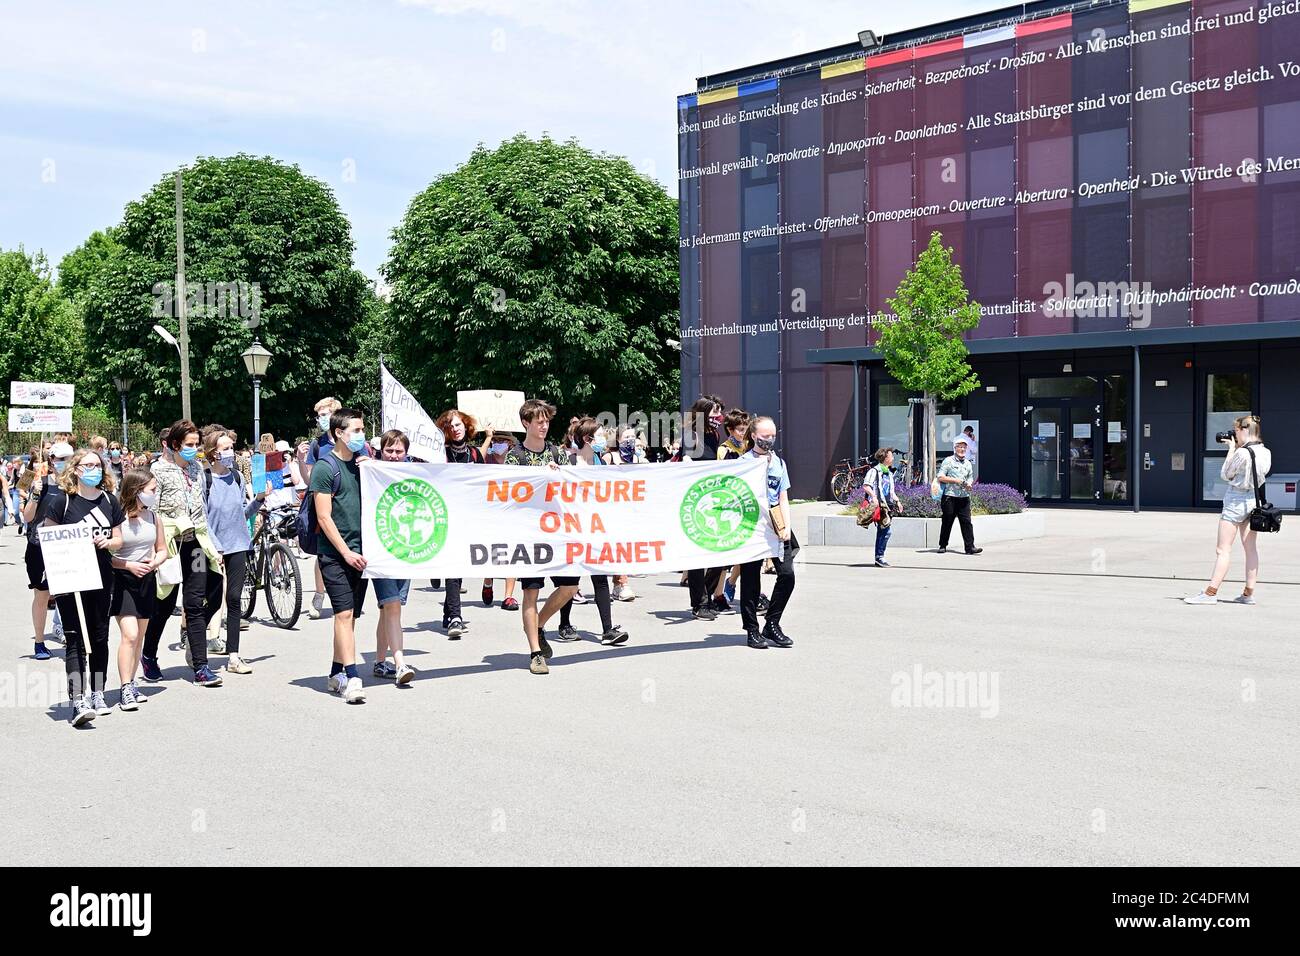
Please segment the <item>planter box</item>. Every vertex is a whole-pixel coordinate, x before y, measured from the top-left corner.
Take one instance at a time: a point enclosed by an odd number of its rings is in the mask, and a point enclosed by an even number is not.
[[[975,516],[973,520],[976,546],[1003,541],[1044,537],[1045,521],[1043,512],[1030,509],[1016,514]],[[875,545],[876,528],[859,528],[854,517],[841,515],[808,515],[807,535],[809,545],[848,546],[866,547]],[[893,520],[890,546],[922,549],[938,547],[941,518],[897,518]],[[954,523],[948,547],[962,548],[959,523]]]

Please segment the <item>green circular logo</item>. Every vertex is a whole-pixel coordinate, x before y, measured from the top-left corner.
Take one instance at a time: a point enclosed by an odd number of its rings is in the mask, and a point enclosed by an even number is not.
[[[376,505],[375,520],[376,531],[381,544],[394,558],[411,563],[421,563],[435,556],[445,543],[448,523],[447,509],[444,500],[431,484],[421,479],[408,479],[395,482],[384,491]]]
[[[736,476],[719,474],[705,477],[692,484],[682,499],[679,512],[682,529],[690,540],[704,549],[719,552],[733,549],[745,543],[752,535],[761,515],[760,505],[748,484]]]

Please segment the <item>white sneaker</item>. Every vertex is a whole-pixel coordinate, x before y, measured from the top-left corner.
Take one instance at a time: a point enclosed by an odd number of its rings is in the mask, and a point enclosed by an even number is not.
[[[1241,594],[1228,603],[1236,603],[1246,605],[1255,605],[1257,600],[1251,595]]]
[[[312,598],[310,606],[308,610],[308,617],[311,619],[319,619],[323,612],[324,593],[316,592]]]
[[[224,637],[220,637],[208,640],[208,648],[209,654],[217,654],[219,655],[227,653],[227,646]]]
[[[636,599],[636,594],[630,586],[624,585],[618,585],[613,590],[612,595],[615,600],[622,601],[632,601]]]
[[[251,674],[252,670],[250,666],[245,663],[239,655],[231,655],[228,659],[225,669],[228,673],[243,674]]]
[[[60,643],[64,643],[64,630],[59,615],[56,613],[54,617],[52,635],[54,640]]]
[[[1195,595],[1184,598],[1184,603],[1192,605],[1213,605],[1218,603],[1217,596],[1209,595],[1203,591]]]
[[[346,686],[347,678],[345,672],[340,672],[327,678],[327,690],[331,693],[341,694],[344,690]]]
[[[588,603],[588,599],[579,591],[573,595],[572,600],[574,605],[584,605]]]
[[[415,675],[416,671],[410,664],[403,664],[396,672],[395,679],[397,685],[404,686],[410,683]]]
[[[346,685],[342,693],[343,698],[346,703],[353,704],[365,703],[366,697],[360,677],[347,678]]]

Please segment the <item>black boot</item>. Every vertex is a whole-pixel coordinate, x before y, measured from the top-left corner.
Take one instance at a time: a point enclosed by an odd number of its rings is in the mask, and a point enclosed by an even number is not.
[[[768,642],[778,647],[785,648],[793,647],[793,641],[782,630],[779,623],[768,621],[765,626],[762,635]]]
[[[749,647],[757,649],[766,649],[767,643],[762,633],[756,628],[746,630],[747,642]]]

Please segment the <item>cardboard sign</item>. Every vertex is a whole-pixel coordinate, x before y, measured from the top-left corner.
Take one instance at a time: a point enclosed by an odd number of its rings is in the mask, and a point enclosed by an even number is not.
[[[13,432],[68,432],[72,430],[72,408],[46,408],[10,407],[9,412],[8,431]]]
[[[89,524],[70,524],[37,529],[38,539],[45,565],[48,588],[51,593],[62,594],[100,589],[103,585],[94,543],[95,531]]]
[[[10,405],[19,405],[69,407],[74,404],[75,386],[71,384],[57,383],[11,381]]]
[[[520,391],[471,390],[457,392],[457,408],[473,417],[481,430],[491,429],[498,433],[506,432],[523,433],[525,429],[519,417],[519,410],[525,400],[524,392]]]

